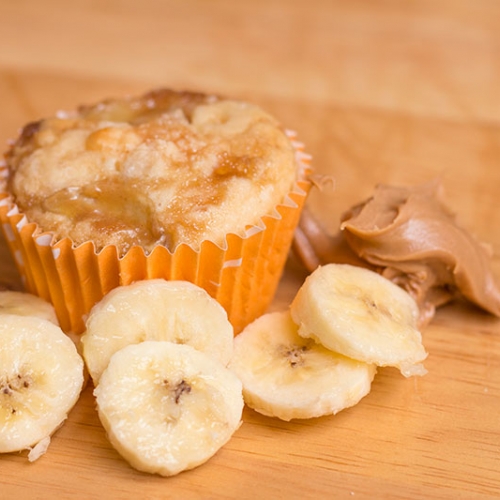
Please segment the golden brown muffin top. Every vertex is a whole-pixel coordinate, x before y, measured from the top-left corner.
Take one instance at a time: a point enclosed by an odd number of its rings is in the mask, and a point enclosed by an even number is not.
[[[159,243],[172,249],[183,242],[197,248],[206,238],[222,246],[227,233],[243,234],[246,228],[258,223],[262,216],[271,213],[291,189],[297,175],[295,152],[290,140],[275,119],[255,105],[202,94],[161,89],[138,97],[103,101],[95,105],[82,107],[73,113],[65,113],[27,125],[6,156],[9,172],[8,187],[21,211],[42,230],[54,233],[56,240],[69,236],[76,245],[92,240],[98,250],[109,244],[115,244],[123,255],[134,244],[149,250]]]

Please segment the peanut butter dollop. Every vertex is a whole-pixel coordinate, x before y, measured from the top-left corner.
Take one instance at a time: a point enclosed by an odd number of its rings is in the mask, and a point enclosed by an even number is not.
[[[335,237],[319,236],[319,223],[306,219],[311,215],[306,213],[302,222],[299,237],[305,239],[307,234],[315,234],[320,246],[313,251],[314,244],[309,241],[301,255],[314,254],[319,265],[329,261],[345,261],[371,267],[409,292],[418,303],[421,313],[420,324],[426,324],[433,318],[436,308],[458,297],[464,298],[490,313],[500,317],[500,289],[491,270],[491,249],[458,224],[455,216],[443,202],[442,188],[439,182],[435,181],[419,186],[411,187],[377,186],[372,196],[344,213],[341,218],[340,233]]]

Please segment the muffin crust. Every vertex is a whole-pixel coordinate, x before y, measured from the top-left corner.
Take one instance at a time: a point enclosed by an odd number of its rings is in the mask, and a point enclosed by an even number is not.
[[[134,98],[109,100],[27,125],[6,156],[9,172],[8,187],[21,211],[43,231],[53,233],[56,240],[69,236],[76,245],[93,240],[97,250],[114,243],[123,255],[131,246],[138,245],[149,251],[157,244],[165,245],[172,251],[183,242],[196,249],[206,239],[223,246],[225,236],[230,233],[241,234],[280,204],[296,180],[297,170],[294,148],[277,121],[258,107],[247,103],[201,94],[162,89]]]

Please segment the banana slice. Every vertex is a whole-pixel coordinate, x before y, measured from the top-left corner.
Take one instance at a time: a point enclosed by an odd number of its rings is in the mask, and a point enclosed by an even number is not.
[[[302,419],[334,414],[357,403],[370,392],[372,381],[376,372],[376,366],[350,359],[327,349],[311,340],[300,337],[288,311],[268,313],[262,316],[249,325],[234,339],[234,353],[229,368],[235,372],[242,381],[245,403],[258,412],[268,416],[278,417],[283,420]]]
[[[231,437],[240,424],[243,407],[242,386],[236,376],[218,361],[188,345],[175,344],[167,341],[146,341],[139,344],[127,346],[113,355],[109,364],[103,373],[99,384],[94,391],[97,399],[98,414],[112,445],[132,466],[140,471],[168,476],[196,467],[211,458]]]
[[[428,356],[422,344],[422,337],[417,327],[419,311],[415,301],[407,292],[380,275],[367,269],[346,264],[329,264],[318,268],[308,276],[292,302],[291,307],[292,318],[299,327],[299,334],[306,338],[312,338],[327,348],[352,358],[381,366],[393,366],[399,368],[404,376],[421,375],[427,373],[421,362]]]
[[[28,293],[9,290],[2,290],[0,293],[0,315],[7,314],[13,314],[23,316],[33,316],[48,320],[58,326],[59,324],[54,308],[51,304],[39,297]]]
[[[97,384],[112,355],[127,345],[139,343],[146,340],[163,340],[181,344],[188,344],[215,357],[223,364],[227,365],[232,355],[233,343],[233,329],[222,306],[203,289],[189,282],[156,279],[137,282],[131,285],[116,288],[104,297],[92,310],[86,322],[86,331],[81,338],[84,358],[93,382]]]
[[[7,314],[12,314],[20,316],[25,316],[36,317],[47,320],[59,327],[59,322],[53,305],[38,296],[25,292],[6,290],[0,292],[0,315]],[[84,356],[81,343],[81,335],[70,332],[64,332],[74,343],[80,356]],[[84,370],[85,384],[88,380],[88,372]]]
[[[46,450],[52,434],[63,422],[78,399],[83,386],[83,360],[77,353],[75,346],[59,327],[44,319],[4,314],[0,322],[0,452],[4,453],[34,448],[35,453],[29,456],[30,460],[35,459]]]

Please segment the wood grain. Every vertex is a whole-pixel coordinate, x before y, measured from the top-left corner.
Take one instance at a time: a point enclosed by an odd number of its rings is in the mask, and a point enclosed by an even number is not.
[[[356,1],[302,0],[211,1],[109,0],[99,2],[50,0],[0,0],[0,143],[5,144],[25,122],[104,97],[144,91],[159,85],[212,91],[249,99],[271,110],[287,127],[295,129],[313,157],[316,172],[333,176],[334,190],[313,190],[307,204],[335,233],[340,212],[369,195],[377,183],[413,184],[441,177],[449,204],[464,225],[492,246],[494,271],[500,278],[500,92],[500,3],[487,0]],[[370,394],[356,406],[333,417],[285,423],[244,410],[244,423],[230,442],[208,464],[167,480],[133,471],[110,446],[95,411],[91,385],[87,388],[64,426],[57,432],[46,455],[31,465],[24,454],[0,455],[0,498],[149,498],[290,498],[473,499],[500,498],[500,321],[460,302],[443,307],[422,334],[429,354],[426,377],[405,379],[392,369],[380,369]],[[291,257],[272,309],[286,308],[304,278],[304,272]],[[0,282],[21,286],[4,241],[0,239]]]

